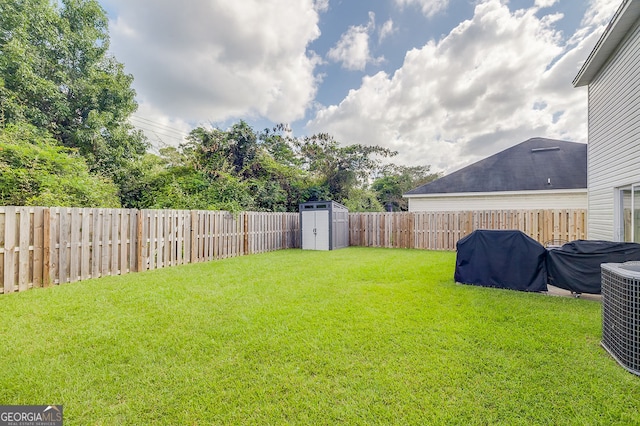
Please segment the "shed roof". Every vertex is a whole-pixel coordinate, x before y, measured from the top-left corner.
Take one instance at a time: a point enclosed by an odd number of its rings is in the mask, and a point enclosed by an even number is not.
[[[470,165],[457,171],[407,192],[405,195],[417,195],[421,194],[520,191],[552,190],[565,189],[587,189],[587,144],[543,138],[533,138]]]
[[[584,86],[590,84],[605,64],[615,51],[630,29],[637,23],[640,18],[640,0],[624,0],[616,12],[590,54],[582,66],[578,74],[573,81],[573,85],[576,87]]]

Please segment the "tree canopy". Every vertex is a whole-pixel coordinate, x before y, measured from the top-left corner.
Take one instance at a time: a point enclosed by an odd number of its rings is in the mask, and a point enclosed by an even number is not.
[[[63,146],[76,149],[87,161],[91,170],[118,179],[121,168],[126,168],[127,162],[143,154],[147,147],[142,134],[134,129],[128,121],[129,116],[136,110],[135,93],[131,86],[134,77],[125,73],[123,65],[108,55],[109,40],[107,15],[96,0],[63,0],[59,3],[48,0],[0,0],[0,113],[4,123],[25,122],[46,130]]]
[[[125,73],[124,66],[109,54],[108,18],[97,0],[0,0],[0,179],[0,202],[4,204],[86,206],[119,206],[141,208],[161,208],[275,211],[297,211],[299,203],[311,200],[331,199],[345,204],[352,210],[381,211],[385,205],[399,211],[407,208],[401,194],[413,186],[438,176],[429,172],[429,167],[402,167],[382,163],[397,153],[382,147],[363,144],[343,145],[326,132],[295,139],[285,124],[257,132],[242,120],[227,129],[198,127],[192,130],[182,146],[162,148],[157,155],[147,151],[149,146],[143,134],[130,124],[129,119],[137,108],[132,76]]]

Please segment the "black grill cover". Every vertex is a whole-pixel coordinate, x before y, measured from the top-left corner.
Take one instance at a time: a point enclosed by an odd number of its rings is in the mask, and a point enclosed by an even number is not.
[[[601,294],[601,263],[622,263],[627,261],[640,260],[640,244],[592,240],[578,240],[564,244],[561,248],[549,251],[547,257],[548,284],[578,293],[584,293]]]
[[[456,282],[485,286],[535,292],[547,290],[545,263],[546,249],[539,243],[520,231],[514,230],[477,230],[457,242],[457,254],[454,278]]]

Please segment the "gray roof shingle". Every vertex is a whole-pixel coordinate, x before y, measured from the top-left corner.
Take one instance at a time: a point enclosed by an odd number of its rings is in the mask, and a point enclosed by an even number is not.
[[[575,189],[587,189],[587,144],[543,138],[533,138],[470,165],[448,175],[407,192],[405,195],[482,192]]]

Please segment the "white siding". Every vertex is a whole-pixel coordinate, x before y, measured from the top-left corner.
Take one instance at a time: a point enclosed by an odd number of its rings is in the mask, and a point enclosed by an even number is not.
[[[590,239],[599,239],[612,240],[616,239],[614,227],[614,200],[615,188],[640,182],[640,25],[636,24],[620,47],[589,86],[588,186],[589,190],[588,201],[589,214],[588,221],[588,234]]]
[[[587,209],[587,194],[585,190],[577,192],[563,192],[545,193],[537,192],[529,194],[500,193],[476,195],[467,194],[458,196],[434,196],[415,198],[409,198],[409,211],[452,211],[485,210],[526,209]]]

